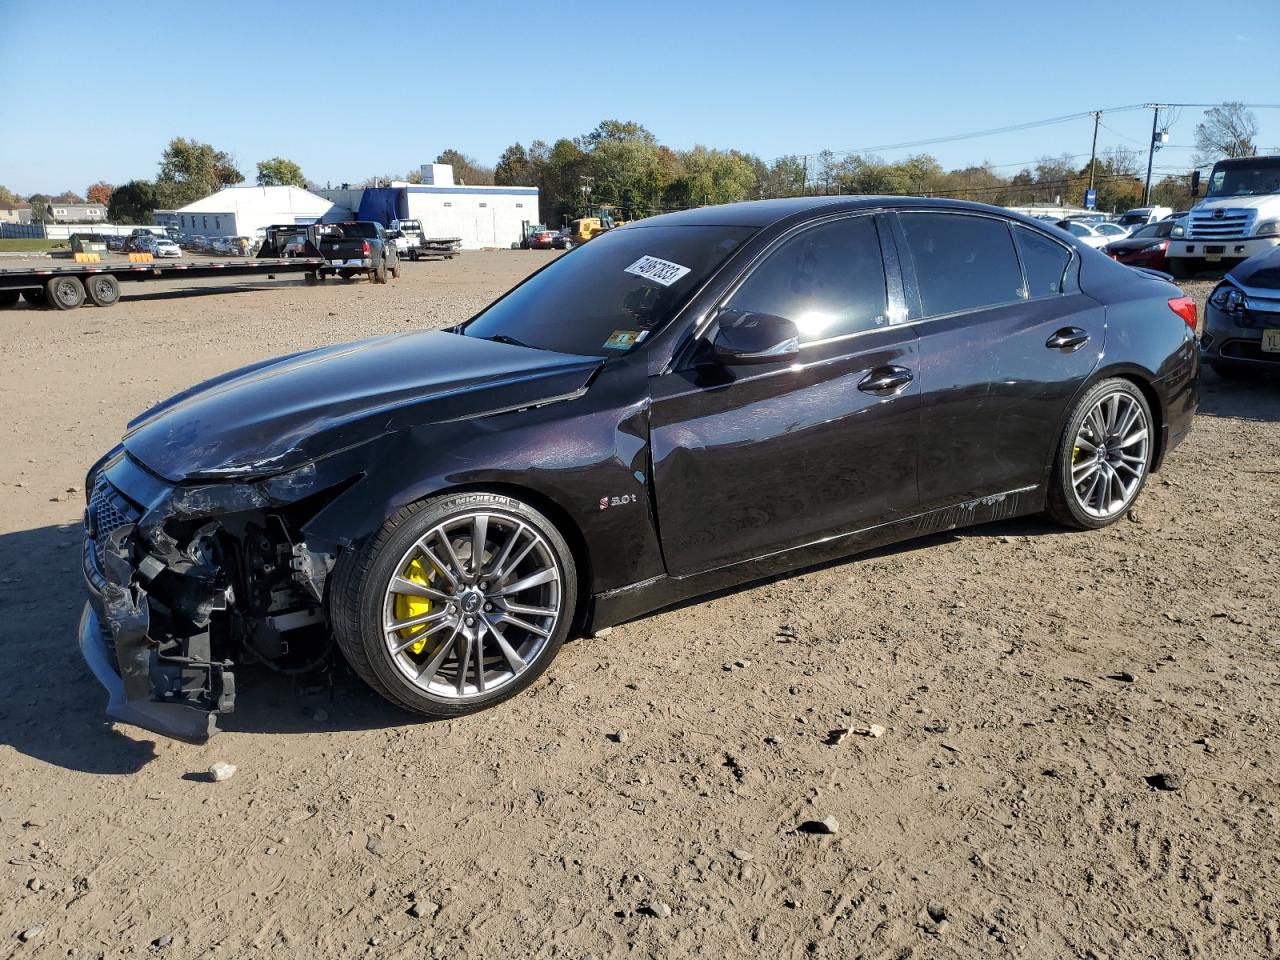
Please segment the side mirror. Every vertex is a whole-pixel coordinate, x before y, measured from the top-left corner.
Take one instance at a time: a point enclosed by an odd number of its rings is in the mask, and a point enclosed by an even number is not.
[[[1191,195],[1195,197],[1199,196],[1200,183],[1201,179],[1201,174],[1199,170],[1194,170],[1191,175]]]
[[[718,317],[718,330],[713,342],[714,355],[725,365],[759,364],[790,361],[797,358],[799,351],[799,331],[791,320],[774,315],[744,311],[726,310]]]

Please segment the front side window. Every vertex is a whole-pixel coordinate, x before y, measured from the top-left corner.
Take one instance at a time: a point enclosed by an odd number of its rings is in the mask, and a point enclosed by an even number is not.
[[[733,310],[779,316],[795,322],[802,342],[814,342],[885,326],[889,324],[885,274],[876,226],[871,215],[838,220],[808,229],[782,243],[751,273],[726,304]]]
[[[904,212],[900,217],[915,270],[925,315],[934,316],[1020,301],[1024,296],[1023,279],[1008,225],[1001,219],[960,214]]]
[[[1038,232],[1016,224],[1013,228],[1026,277],[1027,297],[1034,298],[1053,295],[1062,293],[1065,273],[1073,255],[1064,245]]]

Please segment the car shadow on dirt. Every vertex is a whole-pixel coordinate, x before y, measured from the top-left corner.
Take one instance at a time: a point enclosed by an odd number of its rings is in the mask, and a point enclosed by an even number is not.
[[[1206,367],[1202,376],[1199,415],[1269,422],[1280,422],[1280,375],[1262,375],[1249,379],[1225,379]]]
[[[106,695],[81,658],[77,644],[77,630],[86,592],[80,569],[83,532],[79,524],[50,526],[0,535],[0,758],[6,746],[23,755],[70,770],[95,774],[126,774],[136,772],[155,756],[155,735],[136,728],[111,724],[105,717]],[[219,720],[221,729],[247,733],[284,734],[380,728],[420,720],[376,696],[336,658],[330,670],[293,677],[277,674],[253,663],[237,667],[238,712]]]

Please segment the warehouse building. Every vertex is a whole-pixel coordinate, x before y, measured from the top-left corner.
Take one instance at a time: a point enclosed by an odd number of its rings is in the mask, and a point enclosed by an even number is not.
[[[426,164],[421,167],[421,184],[393,180],[388,186],[319,190],[320,194],[338,205],[356,211],[356,219],[377,221],[385,226],[393,220],[420,220],[426,238],[460,238],[463,249],[508,248],[519,244],[527,227],[540,222],[538,189],[534,187],[474,186],[454,184],[452,166],[445,164]]]
[[[350,219],[353,215],[350,209],[338,206],[330,200],[300,188],[291,186],[237,186],[227,188],[172,212],[177,218],[175,225],[181,233],[208,236],[254,236],[257,231],[274,224],[310,224],[323,221],[329,222]]]

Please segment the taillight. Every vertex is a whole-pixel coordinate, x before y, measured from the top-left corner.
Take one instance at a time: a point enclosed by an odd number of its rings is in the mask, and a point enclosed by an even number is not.
[[[1192,331],[1196,331],[1198,324],[1197,306],[1195,300],[1187,295],[1168,299],[1168,305],[1175,314],[1179,315]]]
[[[366,256],[370,254],[370,245],[367,240],[362,242],[362,254]],[[1194,312],[1194,302],[1193,304],[1193,314]],[[1194,326],[1194,318],[1192,322]]]

